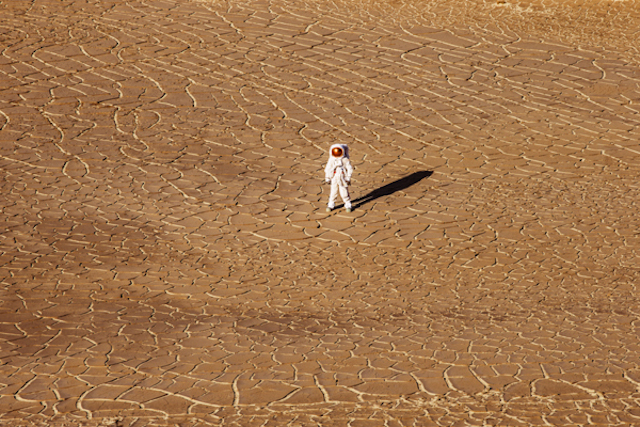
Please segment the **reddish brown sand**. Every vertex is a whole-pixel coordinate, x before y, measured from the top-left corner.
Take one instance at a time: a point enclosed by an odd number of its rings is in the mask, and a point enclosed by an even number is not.
[[[421,426],[640,425],[639,293],[640,275],[640,3],[636,1],[564,1],[460,0],[368,2],[293,1],[7,0],[0,1],[0,168],[2,172],[0,240],[0,426],[354,426]],[[355,211],[324,213],[329,188],[321,184],[329,145],[348,142],[355,171],[352,188]]]

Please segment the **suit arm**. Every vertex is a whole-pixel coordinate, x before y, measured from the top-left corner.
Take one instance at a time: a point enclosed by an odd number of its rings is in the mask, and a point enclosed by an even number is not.
[[[330,158],[327,163],[326,167],[325,168],[325,180],[331,180],[333,173],[333,162],[331,158]]]
[[[354,169],[349,159],[345,159],[345,163],[346,177],[347,181],[350,181],[353,173]]]

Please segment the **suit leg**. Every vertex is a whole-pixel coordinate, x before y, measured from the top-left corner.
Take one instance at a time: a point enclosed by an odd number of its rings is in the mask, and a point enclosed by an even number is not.
[[[337,181],[338,180],[334,178],[331,182],[331,187],[328,204],[328,207],[332,209],[335,207],[335,203],[337,199],[339,190],[339,186]]]
[[[349,209],[352,207],[350,198],[349,189],[347,186],[340,186],[339,188],[340,194],[345,206],[345,208]]]

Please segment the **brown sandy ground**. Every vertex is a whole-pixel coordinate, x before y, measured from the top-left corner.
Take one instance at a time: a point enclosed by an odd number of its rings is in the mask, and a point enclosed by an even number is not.
[[[640,80],[637,1],[564,2],[462,1],[344,3],[282,0],[220,3],[187,1],[3,0],[0,4],[0,167],[2,171],[0,241],[0,426],[307,426],[640,425],[639,269]],[[359,200],[353,213],[324,212],[328,189],[320,184],[327,149],[333,142],[348,142],[356,170],[351,195]]]

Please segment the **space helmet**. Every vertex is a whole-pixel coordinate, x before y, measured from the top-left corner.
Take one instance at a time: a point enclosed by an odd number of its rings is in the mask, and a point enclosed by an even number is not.
[[[349,156],[349,150],[347,145],[345,144],[333,144],[330,148],[330,152],[331,156],[339,158],[339,157],[343,157],[348,158]]]

